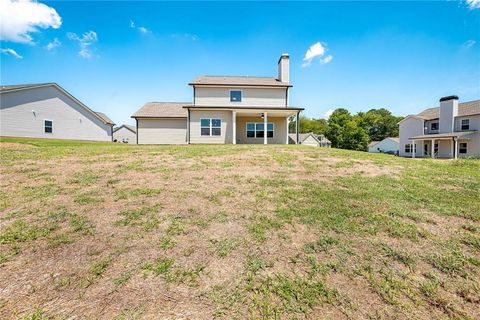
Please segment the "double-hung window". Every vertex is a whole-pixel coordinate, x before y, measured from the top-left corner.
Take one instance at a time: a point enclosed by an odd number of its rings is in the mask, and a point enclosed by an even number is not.
[[[405,153],[411,153],[413,149],[413,148],[412,144],[405,144]],[[416,150],[416,145],[415,147],[415,152]]]
[[[53,133],[53,121],[51,120],[44,120],[44,132],[47,133]]]
[[[242,100],[242,91],[238,90],[231,90],[230,93],[230,102],[241,102]]]
[[[201,136],[220,136],[221,134],[221,119],[209,118],[205,119],[201,119]]]
[[[466,131],[470,129],[469,124],[469,119],[462,119],[461,122],[461,129],[462,131]]]
[[[459,143],[459,153],[462,154],[466,154],[467,152],[467,143]]]
[[[246,137],[249,138],[264,138],[264,123],[262,122],[255,123],[253,122],[248,122],[246,125]],[[274,136],[274,124],[272,123],[267,123],[267,138],[273,138]]]

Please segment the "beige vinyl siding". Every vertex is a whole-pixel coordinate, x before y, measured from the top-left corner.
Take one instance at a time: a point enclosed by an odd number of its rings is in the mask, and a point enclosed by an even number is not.
[[[318,147],[319,145],[318,141],[314,139],[310,134],[301,144],[310,146],[314,146]]]
[[[195,105],[204,106],[224,106],[247,107],[262,107],[266,106],[273,107],[286,107],[286,88],[240,88],[218,87],[195,87]],[[242,91],[242,102],[230,102],[230,90],[238,90]]]
[[[246,138],[246,122],[263,122],[263,119],[260,117],[237,117],[236,125],[237,127],[237,144],[264,144],[264,138]],[[287,119],[284,117],[267,117],[268,122],[274,124],[274,137],[267,140],[268,144],[287,144]]]
[[[117,142],[121,142],[121,144],[124,140],[128,142],[125,143],[134,144],[136,143],[136,134],[130,130],[124,127],[121,128],[113,133],[113,137]]]
[[[180,119],[138,119],[138,126],[137,130],[138,140],[138,144],[186,144],[187,122],[186,118],[182,118]]]
[[[462,154],[458,153],[458,157],[480,157],[480,132],[477,132],[469,136],[470,139],[459,139],[458,142],[458,146],[459,148],[460,144],[466,142],[467,144],[467,154]]]
[[[220,110],[216,111],[190,110],[190,144],[228,144],[232,143],[233,132],[232,131],[232,111],[222,111]],[[200,120],[204,118],[207,119],[222,119],[221,128],[221,136],[201,136],[201,127]]]
[[[413,153],[405,153],[405,144],[411,144],[413,141],[408,139],[413,136],[424,135],[424,120],[412,117],[407,119],[400,123],[399,128],[400,137],[399,142],[400,140],[399,147],[399,152],[400,156],[411,157]],[[415,157],[420,157],[423,152],[423,146],[421,142],[417,140],[415,143],[417,145]]]
[[[27,89],[11,92],[0,93],[0,136],[6,136],[62,139],[104,141],[112,141],[111,130],[111,126],[103,122],[97,117],[52,85],[43,87]],[[49,120],[53,121],[53,133],[45,133],[44,128],[44,120]]]
[[[464,119],[469,119],[469,131],[477,130],[478,132],[480,129],[480,115],[473,115],[471,116],[460,116],[455,118],[455,131],[461,131],[461,120]]]

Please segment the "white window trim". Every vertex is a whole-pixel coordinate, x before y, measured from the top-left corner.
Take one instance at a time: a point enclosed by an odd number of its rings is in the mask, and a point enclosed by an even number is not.
[[[222,135],[222,122],[223,122],[221,118],[201,118],[200,121],[200,136],[203,137],[221,137]],[[209,135],[202,135],[202,128],[206,128],[208,127],[203,127],[201,123],[202,123],[202,120],[209,120]],[[220,128],[220,135],[212,135],[212,129],[215,128]],[[213,121],[211,120],[219,120],[220,122],[220,126],[218,127],[213,127]]]
[[[458,153],[460,154],[468,154],[468,143],[466,142],[459,142],[458,147]],[[463,153],[460,152],[461,146],[460,148],[461,144],[465,144],[465,151],[464,153],[462,152]]]
[[[243,90],[237,89],[233,89],[229,90],[229,101],[232,103],[241,103],[243,100]],[[234,92],[232,91],[238,92],[236,91],[240,92],[240,101],[232,101],[231,98],[231,92]]]
[[[44,122],[44,131],[43,129],[44,134],[53,134],[53,123],[54,121],[49,119],[45,119],[43,120]],[[45,123],[47,121],[51,121],[52,125],[51,126],[52,132],[45,132],[45,128],[47,127]]]
[[[466,131],[470,130],[470,119],[468,118],[466,119],[461,119],[460,122],[460,130],[462,131]],[[463,121],[465,121],[468,123],[465,125],[468,125],[468,128],[467,129],[463,129]]]
[[[404,145],[404,152],[407,153],[412,153],[413,145],[412,143],[408,143]],[[407,152],[406,149],[407,146],[410,146],[410,151]],[[416,143],[415,145],[415,154],[416,152]]]
[[[256,137],[256,132],[257,132],[256,128],[256,124],[264,124],[264,122],[246,122],[245,127],[246,130],[245,133],[247,139],[264,139],[264,137]],[[252,130],[248,130],[248,124],[254,124],[254,137],[248,137],[248,133],[247,132]],[[267,139],[274,139],[275,137],[275,123],[271,122],[267,122],[267,127],[268,129],[268,124],[272,124],[273,127],[273,136],[271,137],[267,137]],[[272,130],[266,130],[268,131],[272,131]]]

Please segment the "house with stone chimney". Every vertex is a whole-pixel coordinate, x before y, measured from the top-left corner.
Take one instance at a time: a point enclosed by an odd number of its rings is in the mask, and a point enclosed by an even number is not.
[[[454,158],[454,159],[468,157],[480,157],[480,100],[459,103],[459,99],[456,95],[440,98],[440,106],[427,109],[416,115],[409,115],[399,122],[400,148],[399,152],[400,156],[409,157]]]
[[[304,108],[289,106],[289,91],[293,87],[289,80],[289,54],[282,54],[278,61],[278,77],[228,76],[199,76],[189,83],[193,92],[192,102],[149,102],[132,115],[136,122],[137,144],[289,144],[289,119],[295,118],[298,120],[299,114]],[[297,142],[299,130],[298,122],[296,128]]]

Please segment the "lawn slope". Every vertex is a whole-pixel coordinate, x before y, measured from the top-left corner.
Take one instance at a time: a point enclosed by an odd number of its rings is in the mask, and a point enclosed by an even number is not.
[[[0,318],[54,319],[73,318],[139,319],[146,318],[187,319],[320,319],[458,319],[480,319],[480,160],[457,160],[405,159],[386,155],[299,146],[193,146],[142,146],[102,143],[2,138],[0,145]]]

